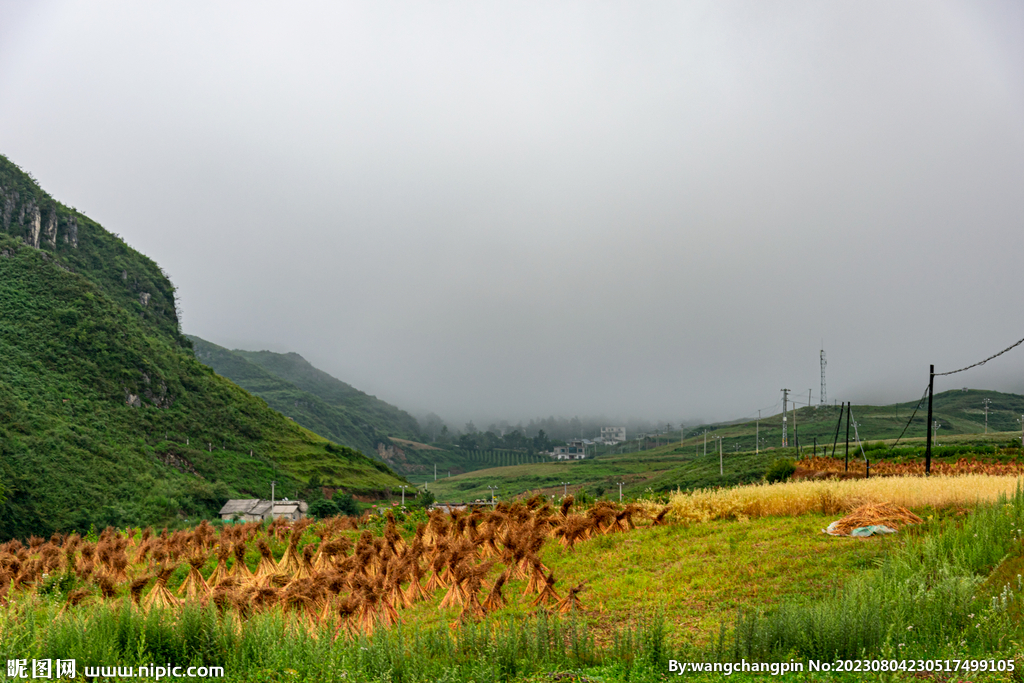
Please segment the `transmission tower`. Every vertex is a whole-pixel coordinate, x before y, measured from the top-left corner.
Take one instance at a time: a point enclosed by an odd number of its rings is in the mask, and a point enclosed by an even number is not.
[[[822,407],[827,407],[826,384],[826,367],[827,363],[825,351],[822,349],[820,353],[821,381],[820,396],[820,401],[819,405]]]
[[[787,424],[787,403],[789,390],[785,388],[781,390],[783,394],[782,429],[782,447],[788,447]]]

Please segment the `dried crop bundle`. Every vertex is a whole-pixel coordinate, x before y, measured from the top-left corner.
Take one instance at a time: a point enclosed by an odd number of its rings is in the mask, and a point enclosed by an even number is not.
[[[558,603],[560,598],[554,588],[556,580],[552,572],[547,576],[541,589],[535,600],[531,603],[534,607],[549,603]]]
[[[269,581],[270,577],[277,573],[277,564],[274,562],[270,547],[266,540],[261,539],[256,543],[261,556],[259,563],[253,575],[256,580],[263,579]]]
[[[155,607],[165,609],[177,606],[179,602],[170,592],[167,588],[167,583],[176,566],[172,566],[163,567],[158,574],[156,583],[148,595],[143,603],[143,608],[147,611]]]
[[[207,558],[205,554],[200,554],[201,551],[198,551],[188,559],[189,571],[185,579],[178,589],[178,595],[184,594],[188,600],[195,600],[199,597],[204,597],[208,595],[211,589],[203,577],[200,571],[205,563]]]
[[[253,579],[253,574],[245,562],[246,546],[244,542],[238,542],[233,546],[234,563],[232,568],[231,575],[243,583],[246,583]]]
[[[565,516],[560,525],[555,528],[553,533],[562,545],[570,550],[572,550],[577,542],[586,540],[590,535],[593,525],[592,521],[585,516],[574,514],[570,514]]]
[[[217,546],[216,554],[217,556],[217,564],[210,576],[206,581],[211,588],[215,588],[219,583],[229,575],[227,567],[227,561],[230,555],[230,548],[225,544],[221,544]]]
[[[574,588],[570,588],[565,598],[561,598],[556,605],[556,610],[561,613],[566,613],[574,611],[581,611],[582,607],[578,595],[584,590],[585,584],[581,583]]]
[[[875,525],[883,525],[897,530],[903,526],[923,523],[922,519],[905,508],[887,502],[885,503],[867,504],[856,508],[853,512],[829,526],[833,532],[842,535],[848,535],[853,529]]]

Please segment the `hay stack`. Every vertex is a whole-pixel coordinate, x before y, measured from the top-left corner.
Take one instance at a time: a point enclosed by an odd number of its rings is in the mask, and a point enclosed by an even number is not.
[[[857,508],[830,527],[833,533],[840,535],[849,535],[851,531],[857,528],[875,525],[884,525],[898,530],[903,526],[923,523],[922,519],[905,508],[886,502],[880,503],[863,505]]]

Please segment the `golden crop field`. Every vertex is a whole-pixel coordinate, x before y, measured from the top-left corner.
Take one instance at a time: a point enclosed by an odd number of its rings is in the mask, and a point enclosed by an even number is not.
[[[677,492],[670,497],[669,513],[674,520],[685,522],[706,522],[719,519],[746,519],[767,516],[791,516],[814,512],[829,514],[848,511],[865,504],[889,502],[906,508],[968,506],[982,502],[995,501],[1001,496],[1012,496],[1021,481],[1019,477],[1008,475],[967,474],[962,476],[934,475],[929,477],[913,476],[874,477],[867,479],[790,481],[768,485],[758,484],[727,489],[699,490],[688,493]]]

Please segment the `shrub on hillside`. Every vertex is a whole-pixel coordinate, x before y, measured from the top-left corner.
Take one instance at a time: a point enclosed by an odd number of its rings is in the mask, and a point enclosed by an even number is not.
[[[415,497],[408,497],[407,499],[406,506],[411,509],[418,508],[426,508],[433,504],[436,500],[432,492],[428,491],[419,491]]]
[[[338,510],[337,514],[341,514],[351,516],[356,516],[359,514],[359,510],[351,494],[345,493],[336,493],[331,501],[337,505]]]
[[[795,464],[790,460],[784,459],[775,460],[765,473],[764,478],[767,483],[775,483],[789,479],[796,470]]]

